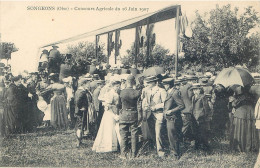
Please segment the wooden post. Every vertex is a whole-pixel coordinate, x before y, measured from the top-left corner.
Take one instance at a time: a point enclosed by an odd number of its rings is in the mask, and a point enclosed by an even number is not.
[[[118,45],[119,40],[118,37],[119,32],[118,31],[120,30],[116,30],[115,33],[115,64],[117,64],[117,60],[118,52],[119,48],[118,47],[119,43]]]
[[[97,60],[98,61],[99,61],[98,58],[98,35],[96,35],[95,42],[95,56]]]
[[[107,61],[107,65],[109,65],[110,49],[110,44],[109,35],[109,31],[107,34],[107,54],[108,60]]]
[[[138,30],[139,32],[138,28],[140,27],[136,26],[135,37],[135,58],[133,64],[135,64],[137,68],[137,56],[139,53],[139,35]]]
[[[147,53],[146,51],[147,55],[146,53],[147,57],[147,63],[150,63],[150,33],[149,32],[145,32],[147,33],[147,43],[146,41],[147,47]],[[147,19],[147,27],[146,31],[149,31],[149,19]]]
[[[178,57],[179,41],[179,26],[180,28],[179,22],[179,18],[180,6],[178,6],[176,10],[176,26],[175,24],[176,32],[176,48],[175,63],[175,73],[176,77],[175,77],[177,80],[178,72]]]

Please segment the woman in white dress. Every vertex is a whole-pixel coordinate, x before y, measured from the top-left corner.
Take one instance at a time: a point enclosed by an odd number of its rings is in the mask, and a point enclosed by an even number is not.
[[[119,126],[118,122],[119,118],[119,96],[118,92],[120,89],[120,82],[118,81],[114,81],[112,82],[111,83],[112,87],[113,88],[109,89],[109,85],[104,87],[103,91],[100,94],[99,99],[102,101],[105,108],[105,111],[103,116],[101,122],[96,138],[93,145],[92,150],[96,152],[110,152],[117,151],[120,138],[119,130]]]

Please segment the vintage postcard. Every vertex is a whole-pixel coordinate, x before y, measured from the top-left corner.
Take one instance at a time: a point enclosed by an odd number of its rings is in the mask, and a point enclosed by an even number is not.
[[[32,0],[30,1],[0,1],[0,146],[0,166],[7,167],[255,167],[259,166],[260,158],[257,159],[259,147],[258,123],[259,119],[260,47],[260,1],[42,1]]]

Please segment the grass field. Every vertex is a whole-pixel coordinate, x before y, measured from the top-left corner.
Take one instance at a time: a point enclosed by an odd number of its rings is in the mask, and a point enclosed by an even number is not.
[[[214,151],[209,154],[202,151],[195,151],[191,148],[186,150],[181,159],[177,161],[170,155],[165,158],[160,158],[156,155],[155,151],[151,151],[149,154],[138,157],[139,158],[123,160],[118,157],[120,153],[96,153],[91,151],[93,140],[83,140],[84,146],[81,148],[76,148],[76,139],[74,130],[60,131],[50,131],[48,132],[39,130],[35,133],[32,133],[14,136],[7,139],[1,139],[0,167],[5,167],[9,166],[14,167],[79,167],[185,167],[189,168],[193,167],[210,168],[227,168],[232,167],[237,168],[241,167],[242,168],[253,167],[257,156],[257,153],[232,153],[228,147],[228,142],[214,143],[210,143]]]

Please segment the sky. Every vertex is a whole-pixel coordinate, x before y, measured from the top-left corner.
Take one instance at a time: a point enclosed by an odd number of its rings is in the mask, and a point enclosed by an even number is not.
[[[91,31],[115,23],[158,10],[168,6],[177,4],[181,5],[182,13],[185,13],[190,23],[195,17],[195,11],[197,10],[202,14],[215,8],[216,4],[222,5],[231,4],[232,8],[237,7],[241,10],[248,6],[253,6],[256,11],[260,12],[260,2],[258,1],[202,1],[119,1],[98,1],[94,2],[88,1],[81,1],[73,2],[61,1],[57,2],[51,1],[28,1],[30,2],[22,1],[0,1],[0,25],[1,41],[6,42],[12,42],[19,48],[19,52],[13,53],[11,63],[14,71],[17,73],[25,69],[29,71],[34,71],[37,67],[37,62],[39,58],[38,51],[39,46]],[[174,27],[175,23],[173,19],[155,24],[156,42],[169,49],[171,53],[175,53],[175,36]],[[38,6],[43,7],[54,7],[57,9],[58,7],[69,8],[94,8],[94,9],[106,7],[116,8],[117,7],[121,9],[120,11],[76,10],[71,10],[67,11],[63,10],[28,10]],[[134,40],[134,30],[127,30],[120,33],[123,44],[120,53],[123,57],[125,54],[125,50],[129,48]],[[61,51],[65,53],[68,43],[59,45]],[[122,11],[123,7],[128,9],[133,7],[139,9],[136,11]],[[95,37],[89,37],[84,41],[94,41]],[[101,37],[101,42],[106,42],[106,37],[105,36]],[[149,8],[145,11],[140,11],[139,8]]]

